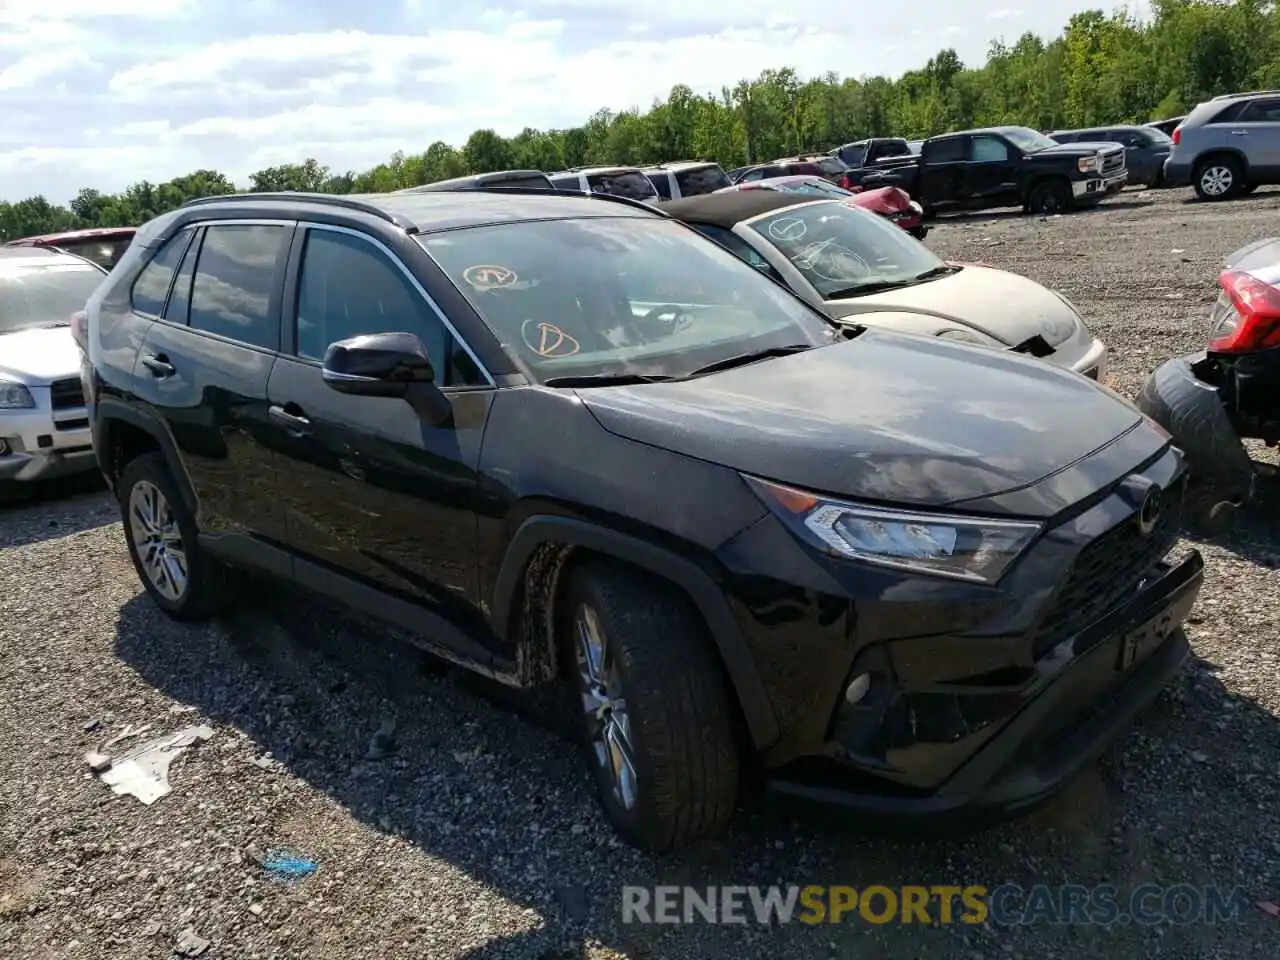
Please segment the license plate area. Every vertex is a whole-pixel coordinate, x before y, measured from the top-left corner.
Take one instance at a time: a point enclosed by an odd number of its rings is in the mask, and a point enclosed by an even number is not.
[[[1120,672],[1127,672],[1163,644],[1176,625],[1173,610],[1167,610],[1159,616],[1139,626],[1130,629],[1120,637],[1116,659],[1116,669]]]

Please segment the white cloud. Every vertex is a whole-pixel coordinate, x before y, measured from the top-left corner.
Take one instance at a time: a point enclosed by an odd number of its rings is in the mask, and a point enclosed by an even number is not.
[[[596,109],[646,108],[680,82],[708,95],[768,68],[792,66],[806,74],[895,74],[918,67],[944,46],[955,45],[965,61],[980,62],[991,36],[981,29],[919,27],[951,20],[950,0],[917,0],[851,22],[808,4],[786,9],[766,0],[742,0],[732,5],[655,0],[641,7],[623,0],[524,0],[519,10],[422,0],[351,5],[339,0],[240,0],[231,6],[198,0],[0,0],[0,170],[7,200],[42,191],[52,199],[67,200],[83,185],[113,191],[139,179],[163,180],[202,167],[223,170],[243,183],[254,169],[313,156],[335,170],[366,169],[396,151],[419,152],[438,139],[460,146],[474,129],[488,126],[510,136],[527,126],[546,128],[580,124]],[[999,6],[1000,0],[974,0],[975,20],[1019,18],[1018,27],[1053,33],[1088,0],[1051,0],[1030,14]]]

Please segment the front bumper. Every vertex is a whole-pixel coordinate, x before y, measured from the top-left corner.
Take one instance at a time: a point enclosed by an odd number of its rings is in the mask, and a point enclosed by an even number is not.
[[[769,789],[778,794],[882,818],[915,820],[945,816],[991,820],[1021,815],[1048,800],[1072,777],[1105,752],[1177,674],[1190,649],[1181,626],[1195,603],[1203,578],[1203,560],[1195,552],[1175,567],[1162,566],[1158,578],[1144,589],[1132,603],[1064,643],[1037,664],[1036,677],[1028,683],[1024,706],[942,785],[932,792],[868,790],[865,777],[854,775],[840,763],[808,764],[799,775],[778,774],[768,781]]]
[[[49,404],[48,388],[33,387],[31,391],[38,406],[30,409],[0,411],[0,442],[0,470],[0,482],[29,482],[49,479],[97,469],[97,463],[93,451],[87,411],[82,407],[53,410]]]
[[[1087,202],[1091,200],[1099,200],[1105,197],[1114,195],[1123,189],[1128,183],[1129,174],[1127,169],[1108,178],[1094,177],[1082,180],[1072,181],[1072,188],[1074,199],[1078,202]]]
[[[1197,367],[1206,362],[1206,354],[1201,352],[1165,361],[1149,378],[1135,401],[1140,410],[1163,427],[1185,453],[1196,483],[1223,490],[1224,499],[1241,500],[1251,496],[1256,479],[1255,468],[1236,431],[1216,386],[1199,379],[1196,373]]]

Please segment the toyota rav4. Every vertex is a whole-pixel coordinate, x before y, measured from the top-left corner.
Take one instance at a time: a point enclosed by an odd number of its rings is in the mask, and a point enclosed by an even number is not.
[[[120,501],[125,539],[145,590],[176,619],[206,618],[228,604],[243,570],[285,578],[410,629],[428,649],[513,686],[565,684],[608,817],[630,841],[665,851],[708,834],[729,820],[746,774],[762,771],[772,789],[870,814],[929,817],[970,812],[1010,816],[1037,804],[1106,747],[1178,669],[1189,647],[1180,628],[1202,583],[1200,555],[1167,562],[1178,528],[1185,465],[1166,433],[1104,386],[1030,358],[929,338],[838,325],[698,232],[635,200],[504,190],[349,196],[258,194],[200,199],[149,222],[89,307],[85,376],[98,461]]]

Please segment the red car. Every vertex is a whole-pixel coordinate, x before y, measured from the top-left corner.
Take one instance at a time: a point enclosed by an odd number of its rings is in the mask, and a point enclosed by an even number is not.
[[[91,260],[109,271],[129,247],[136,232],[136,227],[106,227],[77,230],[22,238],[8,242],[6,246],[26,246],[54,248]]]
[[[762,180],[801,176],[822,178],[841,187],[852,188],[854,184],[850,177],[850,167],[841,159],[826,155],[807,155],[775,160],[768,163],[745,167],[734,179],[735,184],[758,182]]]
[[[829,198],[843,198],[847,203],[873,212],[893,222],[919,240],[923,240],[929,232],[928,226],[924,225],[922,208],[901,188],[893,186],[866,189],[856,186],[850,189],[839,186],[820,176],[787,176],[740,182],[719,192],[753,189],[763,189]]]

